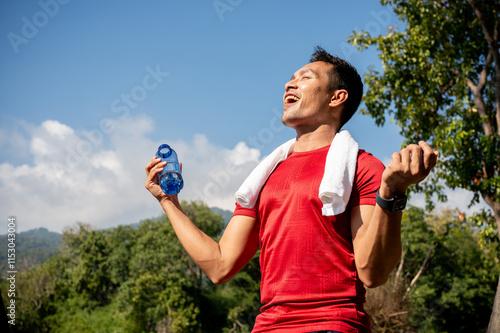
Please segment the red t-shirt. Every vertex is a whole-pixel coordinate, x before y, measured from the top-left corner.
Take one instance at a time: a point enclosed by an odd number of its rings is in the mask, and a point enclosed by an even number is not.
[[[308,332],[322,330],[337,330],[343,332],[370,332],[368,314],[362,309],[365,298],[365,289],[358,277],[354,259],[350,220],[351,207],[361,205],[375,205],[375,196],[381,182],[381,176],[385,166],[376,158],[361,149],[358,155],[357,169],[350,200],[345,212],[336,216],[322,216],[322,201],[317,197],[329,146],[315,150],[306,152],[294,152],[284,161],[277,166],[262,189],[258,201],[253,209],[244,208],[237,204],[234,215],[243,215],[257,218],[260,224],[261,301],[263,305],[252,332]]]

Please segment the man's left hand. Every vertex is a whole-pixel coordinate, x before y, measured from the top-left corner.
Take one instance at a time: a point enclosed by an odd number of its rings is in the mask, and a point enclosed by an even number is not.
[[[382,176],[382,182],[380,190],[381,197],[391,198],[398,194],[404,194],[406,190],[410,185],[419,183],[427,177],[431,170],[437,163],[438,152],[433,150],[426,142],[420,141],[418,145],[412,144],[398,152],[392,154],[392,160],[385,170]]]

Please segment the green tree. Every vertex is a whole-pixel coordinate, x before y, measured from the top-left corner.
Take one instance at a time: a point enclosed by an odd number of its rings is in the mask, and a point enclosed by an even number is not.
[[[228,318],[228,313],[242,313],[248,309],[248,297],[243,297],[245,288],[234,283],[223,286],[214,286],[201,271],[184,249],[177,238],[171,225],[165,215],[157,220],[146,220],[141,223],[137,231],[137,237],[131,248],[129,280],[121,286],[117,299],[123,310],[133,318],[129,331],[141,330],[148,332],[166,329],[171,332],[222,332],[225,326],[232,324],[232,318]],[[220,238],[224,225],[222,217],[218,214],[214,214],[206,205],[199,202],[182,202],[183,209],[193,222],[208,235],[216,240]],[[237,281],[245,276],[243,272],[234,279]],[[233,310],[240,306],[239,311]]]
[[[480,236],[476,227],[467,219],[456,210],[444,210],[438,215],[434,214],[427,217],[426,222],[432,229],[436,244],[427,267],[418,284],[411,294],[412,302],[415,306],[416,314],[412,321],[422,327],[424,323],[432,322],[436,332],[484,332],[487,327],[492,300],[494,296],[496,277],[500,273],[496,253],[498,242],[492,243],[485,247],[480,247]],[[423,333],[432,331],[420,328]]]
[[[199,324],[196,319],[199,309],[193,296],[197,293],[194,289],[199,279],[191,273],[189,256],[183,250],[167,218],[165,216],[157,220],[146,220],[141,223],[137,231],[137,237],[131,249],[131,258],[129,263],[130,271],[129,280],[122,286],[119,297],[123,310],[128,312],[133,319],[133,326],[130,331],[139,330],[147,332],[155,331],[157,326],[165,327],[172,332],[194,331]]]
[[[100,305],[105,305],[109,303],[110,297],[115,287],[111,280],[109,269],[109,257],[111,252],[109,240],[103,231],[81,229],[80,235],[84,235],[81,243],[77,249],[77,260],[72,273],[75,292],[82,295],[88,300],[97,302]]]
[[[57,255],[50,258],[43,264],[35,267],[28,271],[21,272],[17,275],[16,284],[16,321],[15,319],[16,326],[11,328],[16,332],[32,332],[34,333],[50,331],[50,321],[46,319],[56,311],[55,303],[57,296],[57,292],[62,289],[61,279],[65,278],[64,268],[67,262]],[[4,280],[1,286],[4,302],[7,298],[8,283]]]
[[[387,284],[382,287],[368,290],[367,307],[372,319],[373,332],[484,332],[488,323],[490,303],[494,294],[495,278],[499,271],[497,254],[498,240],[482,245],[480,243],[481,235],[472,220],[468,220],[456,210],[445,210],[432,214],[425,214],[422,208],[410,207],[404,214],[402,224],[403,253],[398,269],[393,272]]]
[[[429,203],[431,195],[437,193],[439,199],[445,199],[443,189],[445,185],[451,188],[463,188],[474,192],[472,204],[479,201],[480,196],[490,206],[497,226],[497,232],[500,233],[500,91],[500,57],[498,40],[500,33],[500,6],[497,0],[442,0],[430,1],[408,0],[381,0],[382,5],[391,5],[404,28],[390,27],[386,35],[372,36],[366,32],[353,33],[349,41],[361,50],[372,45],[377,46],[383,66],[381,72],[373,67],[364,75],[367,91],[364,97],[365,108],[361,111],[374,117],[377,125],[383,125],[387,114],[391,115],[401,129],[401,133],[406,139],[406,144],[422,140],[428,141],[441,152],[440,162],[427,181],[412,189],[425,192]],[[491,327],[500,327],[500,282],[493,311]]]
[[[259,308],[259,292],[260,274],[257,254],[247,266],[228,283],[222,286],[213,285],[188,255],[177,238],[168,218],[164,215],[158,218],[142,221],[137,228],[126,226],[105,230],[95,230],[81,222],[63,232],[61,251],[42,264],[26,272],[21,272],[18,277],[18,293],[16,300],[18,306],[16,331],[25,332],[165,332],[249,332]],[[199,202],[182,202],[183,208],[196,225],[218,241],[225,225],[220,214],[212,212],[206,205]],[[0,284],[2,295],[6,295],[9,284],[5,281]]]

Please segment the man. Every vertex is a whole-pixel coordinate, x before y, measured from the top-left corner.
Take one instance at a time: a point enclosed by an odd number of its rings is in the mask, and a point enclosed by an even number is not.
[[[355,147],[355,173],[345,207],[335,214],[325,214],[318,193],[326,168],[325,164],[336,137],[340,138],[340,129],[351,117],[359,105],[363,89],[360,77],[351,65],[318,47],[312,57],[311,62],[297,71],[285,86],[283,124],[296,130],[296,139],[285,159],[272,170],[264,185],[259,191],[255,204],[244,207],[237,203],[235,212],[218,244],[195,226],[184,213],[176,196],[167,196],[160,189],[156,177],[165,165],[155,158],[146,167],[147,176],[146,187],[159,201],[172,224],[179,239],[191,257],[214,283],[221,284],[232,278],[252,257],[261,247],[261,314],[257,317],[253,332],[370,332],[369,319],[363,308],[365,290],[363,285],[371,288],[384,284],[400,258],[401,249],[400,228],[405,199],[404,194],[409,185],[422,181],[436,164],[437,155],[426,142],[410,145],[394,155],[387,169],[372,155]]]

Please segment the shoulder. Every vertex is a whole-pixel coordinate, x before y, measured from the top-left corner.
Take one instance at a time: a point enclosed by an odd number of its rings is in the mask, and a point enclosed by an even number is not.
[[[362,149],[360,149],[358,153],[357,166],[357,170],[356,175],[360,175],[368,173],[382,173],[385,169],[384,164],[377,158],[370,153]]]
[[[358,162],[354,182],[356,191],[359,191],[359,195],[362,196],[367,195],[375,197],[376,192],[380,186],[382,175],[385,169],[384,164],[377,158],[370,153],[363,150],[359,150],[358,157]]]

